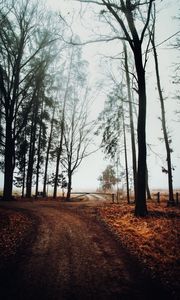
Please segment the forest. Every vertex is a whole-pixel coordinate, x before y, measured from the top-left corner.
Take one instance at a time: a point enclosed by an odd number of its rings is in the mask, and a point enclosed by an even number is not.
[[[92,129],[92,123],[88,122],[89,90],[86,77],[86,61],[82,60],[81,49],[66,45],[60,37],[65,28],[57,14],[49,11],[44,11],[44,6],[32,1],[22,1],[1,3],[1,105],[1,169],[4,174],[3,200],[8,200],[12,198],[13,186],[21,188],[22,197],[32,197],[32,187],[35,187],[35,197],[39,191],[39,182],[43,183],[43,196],[46,196],[47,183],[52,184],[54,199],[57,195],[57,186],[67,187],[67,199],[70,195],[72,175],[87,154],[86,147],[91,140],[90,133]],[[66,172],[67,181],[63,172]]]

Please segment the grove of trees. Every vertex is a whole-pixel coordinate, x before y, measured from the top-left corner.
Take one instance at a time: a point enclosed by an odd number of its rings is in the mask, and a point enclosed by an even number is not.
[[[147,1],[125,0],[115,1],[117,0],[101,0],[97,1],[91,0],[78,0],[89,8],[94,7],[94,18],[99,13],[99,18],[102,23],[102,31],[94,36],[94,42],[120,40],[119,48],[124,50],[121,53],[122,68],[124,70],[119,75],[122,79],[113,79],[115,87],[117,91],[112,100],[112,95],[109,99],[112,103],[109,108],[106,106],[100,117],[101,124],[100,127],[103,132],[102,146],[104,146],[105,152],[109,154],[111,158],[115,155],[112,151],[116,152],[120,150],[118,143],[120,135],[118,123],[121,123],[122,133],[124,136],[124,146],[127,189],[128,191],[128,167],[125,124],[124,120],[125,110],[117,117],[118,111],[122,110],[122,104],[127,98],[129,103],[128,112],[128,117],[130,121],[133,172],[135,203],[135,216],[145,216],[147,213],[146,194],[151,197],[149,189],[148,180],[147,153],[146,122],[147,109],[146,70],[150,49],[153,50],[157,83],[158,95],[160,100],[162,129],[166,152],[167,167],[162,167],[162,171],[168,173],[168,180],[169,198],[168,205],[174,205],[172,174],[173,168],[171,160],[172,147],[171,146],[172,140],[169,135],[167,127],[164,98],[161,85],[159,65],[156,47],[155,34],[156,18],[156,6],[161,2],[152,0]],[[135,145],[135,138],[133,114],[133,109],[132,105],[135,99],[137,111],[137,148]],[[122,85],[127,85],[127,92],[122,94]],[[116,108],[117,99],[122,103]],[[133,61],[130,71],[128,62]],[[89,41],[87,39],[87,43],[93,42],[93,40]],[[136,160],[136,151],[137,153],[137,163]],[[136,96],[133,95],[136,90]],[[114,108],[115,112],[111,112]]]
[[[60,36],[64,29],[64,25],[57,14],[47,9],[37,1],[24,0],[15,2],[9,0],[0,4],[0,17],[1,21],[0,36],[0,100],[1,112],[0,116],[1,170],[4,174],[3,200],[11,200],[13,193],[13,184],[21,189],[22,196],[32,197],[34,187],[34,193],[37,197],[43,181],[43,196],[47,194],[47,184],[51,181],[54,191],[54,198],[56,198],[61,173],[66,171],[68,182],[68,199],[70,195],[72,180],[72,175],[88,152],[92,123],[88,121],[88,86],[86,78],[87,62],[82,59],[80,48],[65,45]]]
[[[117,41],[116,46],[120,52],[118,59],[114,59],[116,66],[115,75],[111,69],[108,75],[109,88],[103,110],[100,114],[97,123],[96,134],[102,137],[101,146],[106,154],[117,167],[120,156],[123,161],[128,203],[131,177],[134,192],[135,206],[135,216],[147,216],[147,203],[146,199],[151,197],[148,179],[147,144],[146,122],[147,118],[147,77],[146,72],[149,57],[153,58],[161,115],[160,117],[165,148],[167,165],[162,167],[163,172],[168,174],[169,205],[174,205],[173,187],[172,140],[168,130],[168,124],[162,85],[155,32],[157,19],[156,6],[163,1],[147,0],[77,0],[86,16],[89,8],[93,12],[100,30],[94,29],[94,36],[89,40],[82,42],[79,37],[74,31],[72,24],[59,13],[46,8],[45,4],[35,0],[27,0],[17,1],[9,0],[0,2],[0,113],[0,142],[1,170],[4,175],[3,199],[8,200],[12,198],[14,185],[21,188],[22,197],[32,197],[33,192],[37,198],[41,186],[45,197],[47,193],[47,185],[51,184],[53,191],[53,198],[57,197],[58,187],[67,188],[67,199],[71,197],[72,177],[84,158],[90,154],[89,146],[93,144],[94,121],[89,120],[89,112],[91,93],[88,81],[88,64],[83,57],[83,44]],[[103,189],[108,189],[120,179],[114,173],[114,168],[110,164],[100,178]],[[175,47],[179,48],[179,38],[177,38]],[[83,19],[83,12],[78,15]],[[108,183],[105,177],[111,178]],[[176,73],[180,70],[176,67]],[[180,83],[176,79],[174,83]],[[108,60],[113,60],[113,56]]]

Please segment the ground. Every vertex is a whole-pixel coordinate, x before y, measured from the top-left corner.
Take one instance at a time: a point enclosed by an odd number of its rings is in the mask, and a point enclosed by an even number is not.
[[[82,299],[108,299],[178,299],[178,295],[174,293],[161,284],[159,280],[152,278],[149,273],[139,261],[129,252],[127,247],[109,230],[104,222],[106,206],[97,198],[84,201],[77,199],[73,202],[65,203],[59,201],[49,200],[15,201],[0,203],[0,235],[1,239],[0,248],[0,292],[2,300],[11,299],[24,299],[31,300],[41,299],[45,300]]]

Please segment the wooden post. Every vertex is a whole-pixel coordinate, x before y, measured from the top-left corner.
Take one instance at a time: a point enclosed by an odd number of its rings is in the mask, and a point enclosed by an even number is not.
[[[158,192],[157,195],[157,203],[160,203],[160,192]]]
[[[179,202],[178,195],[178,191],[176,194],[176,204],[178,207]]]
[[[114,203],[114,194],[112,194],[112,203]]]

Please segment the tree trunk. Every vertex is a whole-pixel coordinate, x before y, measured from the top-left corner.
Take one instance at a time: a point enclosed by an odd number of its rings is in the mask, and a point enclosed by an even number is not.
[[[4,184],[3,199],[6,200],[10,200],[12,199],[13,183],[13,175],[15,164],[15,146],[14,141],[12,135],[12,123],[10,120],[6,120],[6,129],[5,148],[5,162],[4,169],[5,167],[4,174]]]
[[[129,188],[129,180],[128,165],[127,151],[126,136],[125,124],[124,115],[124,110],[123,112],[123,127],[124,143],[125,158],[125,162],[126,178],[126,182],[127,198],[127,203],[130,204]]]
[[[134,193],[135,200],[136,198],[136,180],[137,172],[136,159],[136,155],[135,138],[134,128],[133,111],[132,98],[131,93],[130,82],[129,69],[128,65],[127,48],[125,43],[123,44],[124,48],[125,60],[125,65],[126,79],[128,96],[129,106],[130,127],[131,139],[132,156],[133,174]]]
[[[38,195],[39,181],[40,162],[41,146],[41,140],[42,124],[42,119],[41,117],[41,122],[39,132],[38,148],[37,151],[37,160],[36,175],[36,186],[35,197],[39,196]]]
[[[148,173],[148,169],[146,165],[146,177],[147,181],[146,186],[147,192],[146,190],[147,194],[147,199],[151,200],[151,198],[152,200],[150,191],[149,186],[149,182],[148,177],[149,179]]]
[[[22,191],[22,198],[24,198],[25,184],[26,170],[26,153],[24,153],[23,162],[23,176]]]
[[[35,118],[36,118],[35,116],[33,122],[32,120],[31,131],[30,145],[29,152],[28,166],[27,173],[26,191],[26,197],[30,198],[32,195],[32,186],[33,168],[34,164],[35,148],[36,129],[36,122]]]
[[[64,121],[63,119],[63,124],[60,126],[62,127],[61,130],[60,141],[58,150],[57,155],[56,167],[55,176],[54,187],[53,198],[56,198],[57,196],[58,180],[59,170],[60,160],[62,152],[63,137],[64,125]]]
[[[51,126],[49,138],[48,143],[46,155],[45,167],[44,176],[43,191],[43,197],[46,197],[47,191],[46,192],[47,178],[48,167],[49,159],[49,155],[51,147],[52,137],[54,122],[55,107],[54,105],[53,112],[53,113],[51,121]]]
[[[70,171],[68,171],[68,180],[67,193],[66,200],[70,200],[71,195],[72,183],[72,172]]]
[[[17,58],[15,63],[13,67],[14,67],[13,74],[13,79],[14,79],[11,83],[13,88],[12,89],[12,95],[10,95],[10,91],[8,97],[6,94],[5,99],[5,114],[6,126],[5,149],[5,163],[4,184],[4,189],[3,196],[4,200],[9,200],[12,198],[13,184],[13,174],[15,166],[15,136],[16,116],[14,119],[14,114],[17,108],[18,91],[19,87],[20,69],[20,63],[22,58],[23,50],[23,40],[21,37],[20,41]],[[13,129],[13,123],[15,124]]]
[[[169,193],[169,197],[168,204],[170,206],[176,205],[175,204],[173,193],[173,186],[172,173],[171,154],[171,148],[170,148],[168,135],[166,123],[165,108],[164,104],[164,100],[161,87],[160,77],[159,70],[157,53],[155,44],[154,31],[153,34],[151,37],[151,42],[152,44],[154,57],[156,74],[157,84],[160,102],[161,108],[161,115],[162,127],[164,138],[166,151],[167,159],[168,180]]]
[[[146,173],[146,94],[145,75],[145,71],[143,67],[142,56],[141,44],[140,41],[136,41],[135,45],[134,46],[134,56],[137,75],[138,81],[139,105],[138,118],[138,124],[137,128],[138,138],[138,161],[137,184],[137,191],[135,201],[135,214],[136,216],[140,216],[142,217],[147,215],[146,194],[146,182],[147,184]]]
[[[36,198],[38,196],[39,182],[40,165],[41,147],[41,142],[42,136],[41,138],[42,133],[42,129],[43,115],[44,103],[42,100],[41,107],[40,120],[39,137],[38,141],[37,154],[37,159],[36,176],[36,187],[35,194]]]
[[[54,187],[53,198],[56,198],[57,194],[58,179],[59,171],[60,158],[61,158],[63,142],[64,130],[64,124],[65,112],[67,99],[68,93],[68,91],[70,79],[71,70],[73,57],[73,50],[72,50],[70,62],[69,68],[68,75],[65,92],[64,97],[63,105],[62,116],[61,125],[60,140],[59,147],[57,155],[56,169],[55,176]]]

